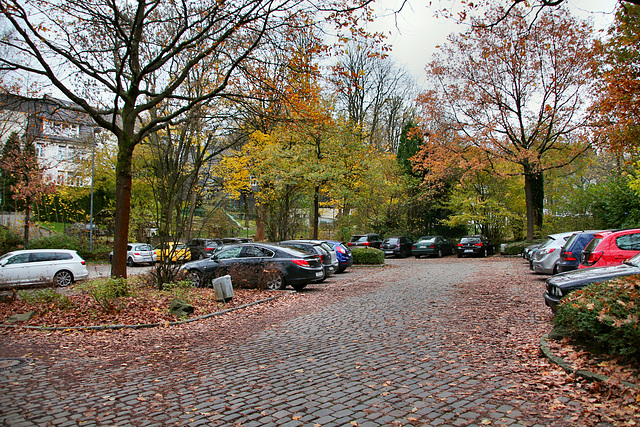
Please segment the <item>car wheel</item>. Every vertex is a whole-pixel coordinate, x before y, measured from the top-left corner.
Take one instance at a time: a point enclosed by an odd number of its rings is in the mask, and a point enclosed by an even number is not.
[[[271,290],[284,290],[286,287],[286,283],[284,278],[282,274],[278,272],[278,273],[274,274],[268,279],[267,284],[267,288]]]
[[[558,272],[558,266],[556,265],[554,265],[552,273],[552,275],[554,275],[558,274],[559,270]]]
[[[443,254],[441,249],[439,249],[437,253],[437,258],[442,258]]]
[[[452,246],[451,255],[455,255],[456,253],[456,249],[457,248],[453,247]]]
[[[65,287],[69,285],[73,282],[73,276],[71,272],[64,270],[63,270],[56,273],[53,278],[53,282],[56,286]]]
[[[202,284],[202,273],[196,270],[189,270],[187,274],[187,279],[193,287],[200,287]]]
[[[132,267],[135,265],[135,264],[132,258],[130,256],[127,260],[127,266]]]

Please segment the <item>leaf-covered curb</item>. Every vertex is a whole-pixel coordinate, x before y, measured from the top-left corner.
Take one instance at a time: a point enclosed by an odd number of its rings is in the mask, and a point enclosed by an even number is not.
[[[548,344],[549,335],[545,333],[540,340],[540,348],[544,356],[551,362],[559,366],[568,373],[573,373],[589,381],[606,382],[610,380],[610,377],[584,370],[574,369],[569,362],[566,361],[562,358],[555,355],[550,348]],[[630,383],[625,381],[621,381],[622,384],[627,387],[636,389],[640,389],[636,384]]]
[[[16,328],[49,331],[84,330],[99,330],[135,329],[172,326],[198,321],[221,315],[238,310],[263,303],[269,302],[277,299],[288,293],[295,293],[295,291],[276,291],[281,293],[276,296],[256,301],[235,307],[212,313],[180,321],[167,322],[160,322],[148,324],[122,325],[77,326],[55,327],[20,325],[4,324],[0,324],[1,328]]]

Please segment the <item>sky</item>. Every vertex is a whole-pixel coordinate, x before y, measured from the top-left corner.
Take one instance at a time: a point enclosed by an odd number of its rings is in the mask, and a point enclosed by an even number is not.
[[[384,32],[388,37],[388,42],[392,47],[391,57],[395,59],[398,64],[409,70],[420,87],[424,82],[425,66],[436,51],[439,44],[443,44],[450,33],[458,33],[466,30],[465,25],[459,25],[449,19],[442,17],[436,17],[434,13],[443,7],[454,9],[461,4],[459,0],[408,0],[399,16],[392,13],[402,4],[403,0],[376,0],[375,7],[377,18],[370,29]],[[597,29],[606,29],[613,22],[614,14],[618,0],[567,0],[566,5],[572,13],[583,19],[591,19]]]

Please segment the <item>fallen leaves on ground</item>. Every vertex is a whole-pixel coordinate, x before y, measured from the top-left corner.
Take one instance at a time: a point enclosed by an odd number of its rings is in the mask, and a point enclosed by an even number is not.
[[[41,302],[29,302],[18,299],[10,304],[0,304],[0,323],[7,323],[7,319],[13,314],[26,313],[34,310],[34,316],[29,320],[15,325],[19,326],[74,327],[112,325],[136,325],[172,322],[183,320],[170,313],[169,308],[173,298],[179,298],[194,306],[194,312],[190,318],[211,314],[275,297],[283,292],[249,289],[235,289],[233,298],[225,303],[216,301],[213,289],[203,288],[180,289],[173,291],[159,291],[153,288],[146,287],[135,289],[130,296],[116,299],[114,304],[116,309],[105,311],[89,294],[76,291],[72,288],[61,290],[69,305],[52,302],[45,304]]]

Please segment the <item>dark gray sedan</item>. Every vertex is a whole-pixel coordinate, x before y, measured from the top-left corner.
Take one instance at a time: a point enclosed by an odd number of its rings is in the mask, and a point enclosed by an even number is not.
[[[640,254],[639,254],[627,260],[622,264],[612,266],[587,268],[557,274],[546,280],[546,290],[544,294],[545,304],[555,311],[556,308],[562,298],[571,292],[585,287],[594,283],[601,283],[619,277],[640,274]]]
[[[324,276],[322,261],[320,257],[288,246],[281,246],[259,243],[246,243],[226,246],[207,259],[187,263],[182,266],[182,271],[195,286],[206,286],[210,284],[212,279],[229,274],[234,285],[273,289],[284,289],[289,285],[296,290],[301,290],[309,283]]]

